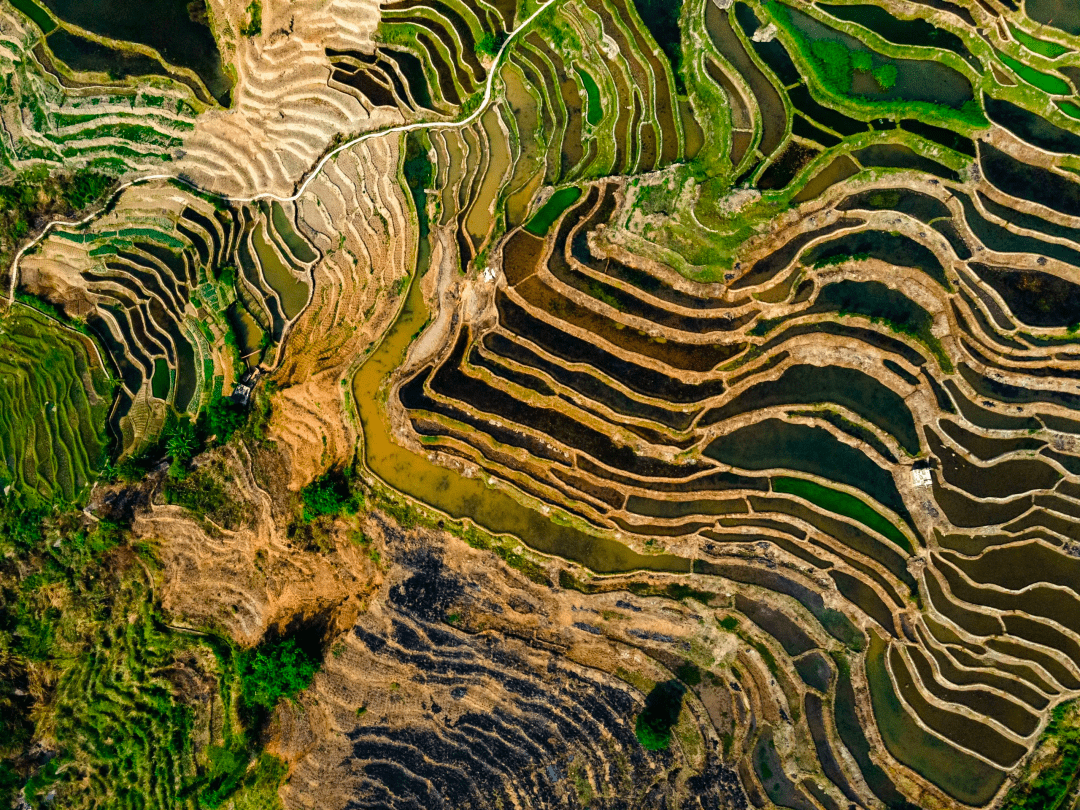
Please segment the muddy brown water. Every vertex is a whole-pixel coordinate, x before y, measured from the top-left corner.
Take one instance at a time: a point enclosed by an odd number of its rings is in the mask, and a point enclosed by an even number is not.
[[[264,277],[269,285],[278,295],[286,318],[291,320],[298,316],[308,302],[309,288],[307,284],[296,277],[267,239],[264,227],[256,227],[252,234],[252,244],[263,270]]]
[[[499,124],[498,107],[492,106],[481,119],[481,124],[490,157],[485,174],[480,184],[473,206],[466,219],[466,228],[478,243],[486,237],[493,219],[492,204],[507,173],[511,159],[508,141]]]

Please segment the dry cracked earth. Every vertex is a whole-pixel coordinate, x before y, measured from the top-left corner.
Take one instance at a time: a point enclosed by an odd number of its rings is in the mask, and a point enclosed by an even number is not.
[[[115,181],[101,199],[66,219],[39,217],[8,246],[0,286],[15,315],[70,333],[70,383],[88,405],[32,391],[59,366],[0,360],[1,485],[128,519],[132,547],[155,549],[144,601],[172,633],[210,634],[241,650],[301,631],[321,659],[310,686],[274,708],[259,740],[286,768],[263,802],[183,788],[223,746],[236,713],[205,649],[160,689],[192,718],[184,754],[119,790],[136,765],[113,767],[90,744],[72,743],[70,793],[19,788],[21,806],[305,808],[324,810],[471,808],[790,808],[797,810],[1080,807],[1080,722],[1073,713],[1080,681],[1080,13],[1061,0],[680,0],[389,0],[280,0],[85,4],[7,0],[0,8],[0,150],[8,178],[40,166],[100,171]],[[269,415],[262,437],[242,436],[194,455],[188,476],[227,493],[209,514],[169,495],[167,438],[228,395]],[[310,519],[312,485],[345,476],[361,506]],[[38,723],[34,738],[43,750],[63,749],[62,724]],[[109,478],[126,457],[148,459],[141,481]],[[42,717],[71,678],[40,687]],[[41,757],[21,763],[24,780],[48,769]],[[658,739],[643,720],[668,711]]]

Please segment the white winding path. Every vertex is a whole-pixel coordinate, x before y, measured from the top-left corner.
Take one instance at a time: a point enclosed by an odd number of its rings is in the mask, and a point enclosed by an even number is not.
[[[445,129],[465,127],[477,120],[486,110],[491,101],[498,66],[503,55],[516,36],[558,0],[547,0],[539,5],[537,9],[509,34],[494,58],[485,83],[484,95],[474,111],[459,121],[416,122],[363,133],[345,142],[329,152],[316,164],[294,194],[284,197],[269,192],[248,197],[233,197],[206,192],[174,174],[156,174],[143,176],[121,184],[111,196],[110,200],[114,199],[127,188],[142,183],[158,180],[175,180],[229,202],[248,203],[266,199],[281,202],[294,202],[300,198],[329,161],[341,152],[366,140],[393,134],[404,133],[426,129]],[[99,215],[100,211],[96,211],[77,221],[53,221],[47,224],[40,234],[21,248],[12,260],[8,302],[13,303],[19,275],[19,263],[21,258],[39,243],[56,227],[76,227],[87,223]]]

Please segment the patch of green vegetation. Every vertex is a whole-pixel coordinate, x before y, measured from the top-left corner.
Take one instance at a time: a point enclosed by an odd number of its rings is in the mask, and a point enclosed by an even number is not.
[[[175,486],[188,476],[190,460],[205,450],[223,445],[236,436],[253,445],[260,445],[266,441],[270,416],[272,411],[272,396],[277,390],[275,385],[269,381],[255,389],[246,407],[221,393],[222,378],[218,376],[215,380],[211,401],[198,415],[193,423],[188,415],[180,415],[170,409],[157,436],[116,463],[107,463],[102,471],[104,479],[137,483],[161,460],[169,460],[169,479]],[[195,511],[202,516],[209,516],[209,512]],[[205,373],[212,374],[212,367]]]
[[[1009,24],[1009,29],[1015,39],[1028,50],[1052,60],[1066,53],[1071,52],[1069,48],[1060,44],[1039,39]]]
[[[645,705],[635,722],[635,733],[642,747],[651,751],[659,751],[669,748],[672,728],[677,722],[682,708],[682,701],[687,688],[677,680],[670,680],[656,685],[646,698]]]
[[[323,516],[336,516],[344,513],[353,514],[362,506],[362,496],[358,490],[354,488],[354,480],[341,471],[335,470],[327,473],[301,489],[302,512],[303,520],[309,523]]]
[[[163,433],[165,440],[165,447],[171,463],[170,472],[171,477],[182,478],[186,475],[186,464],[197,452],[200,448],[200,443],[195,432],[195,427],[187,416],[176,418],[170,412],[171,419]]]
[[[217,747],[210,750],[208,757],[213,764],[216,786],[208,790],[204,789],[198,797],[200,807],[210,810],[221,807],[231,810],[284,810],[278,792],[287,775],[288,767],[282,759],[265,752],[258,754],[253,768],[250,764],[254,756],[252,749],[243,747],[231,749]]]
[[[763,660],[769,672],[775,676],[779,676],[779,665],[775,657],[772,652],[766,644],[752,637],[745,632],[741,630],[737,632],[738,637],[751,647],[756,650]]]
[[[566,209],[580,198],[582,191],[579,187],[571,186],[556,191],[533,216],[524,226],[525,230],[537,236],[546,236],[551,227]]]
[[[626,589],[635,595],[644,596],[662,596],[679,601],[686,599],[695,599],[708,607],[717,594],[711,592],[699,590],[682,583],[671,583],[665,586],[661,586],[646,582],[631,582],[626,585]]]
[[[245,426],[250,412],[243,405],[229,397],[219,394],[213,398],[200,418],[200,430],[204,435],[215,437],[216,442],[220,444],[227,443],[235,433]]]
[[[250,517],[250,505],[236,495],[237,482],[221,461],[215,460],[200,465],[192,471],[182,476],[171,475],[166,478],[163,488],[163,494],[167,503],[183,507],[199,518],[207,519],[229,530],[235,530],[246,524]]]
[[[731,177],[722,171],[718,163],[694,163],[673,168],[676,184],[680,188],[688,181],[696,182],[698,201],[693,211],[694,216],[685,216],[676,206],[662,225],[647,235],[654,244],[665,244],[672,252],[672,263],[679,272],[694,281],[708,283],[724,281],[726,273],[732,269],[740,249],[752,237],[757,234],[764,223],[783,213],[787,208],[786,200],[768,196],[748,200],[741,206],[730,206]]]
[[[816,65],[828,86],[841,95],[850,95],[855,71],[871,74],[881,90],[888,90],[895,86],[898,76],[898,70],[895,65],[887,63],[875,66],[871,54],[865,51],[853,51],[840,42],[833,40],[815,40],[810,43],[810,52]]]
[[[810,65],[814,80],[827,92],[868,107],[878,114],[889,112],[911,116],[946,117],[976,128],[985,128],[988,124],[978,100],[971,98],[961,104],[949,105],[923,100],[900,98],[886,100],[853,94],[852,88],[856,71],[870,74],[880,89],[886,91],[895,87],[899,73],[894,58],[870,50],[852,49],[842,40],[808,36],[792,18],[792,13],[784,3],[768,0],[766,9],[781,30],[792,40]]]
[[[681,601],[685,599],[693,599],[706,606],[710,605],[716,594],[708,591],[703,591],[681,583],[672,583],[667,586],[664,592],[668,597]]]
[[[567,569],[561,569],[558,576],[559,587],[568,590],[574,590],[583,593],[589,594],[597,592],[595,587],[583,582],[574,576]]]
[[[766,335],[782,324],[786,319],[784,316],[760,320],[749,330],[749,334],[753,336],[762,337]]]
[[[1056,103],[1060,109],[1072,118],[1080,119],[1080,107],[1069,101],[1060,101]]]
[[[622,312],[625,308],[622,302],[613,295],[600,283],[596,281],[590,281],[587,286],[586,291],[589,296],[596,300],[606,304],[616,310]]]
[[[594,792],[592,786],[587,778],[587,774],[583,765],[578,762],[570,773],[574,783],[575,792],[582,807],[588,807],[594,798]]]
[[[483,101],[484,94],[482,90],[478,90],[467,97],[461,105],[460,112],[461,116],[468,116],[478,109]]]
[[[1080,776],[1080,703],[1074,700],[1057,706],[1052,710],[1051,719],[1039,740],[1039,748],[1052,751],[1047,758],[1036,758],[1037,768],[1034,773],[1028,772],[1009,793],[1002,805],[1003,810],[1057,810],[1064,807]]]
[[[702,680],[701,670],[697,665],[690,661],[685,661],[676,671],[677,678],[684,684],[689,687],[693,687],[699,685]]]
[[[238,651],[227,641],[212,635],[202,637],[171,631],[153,601],[155,571],[160,568],[149,547],[132,545],[127,527],[102,519],[93,521],[78,507],[32,507],[11,496],[0,498],[0,713],[0,806],[21,789],[31,807],[61,807],[79,810],[102,807],[135,807],[164,810],[228,807],[232,810],[281,810],[277,793],[287,773],[284,762],[261,751],[262,726],[275,706],[308,685],[319,661],[290,639],[267,642],[250,651]],[[207,747],[196,746],[195,731],[207,711],[216,717]]]
[[[47,35],[57,28],[57,24],[52,18],[47,11],[31,0],[12,0],[13,6],[28,17]]]
[[[759,744],[756,750],[756,763],[758,772],[765,783],[771,782],[773,774],[768,762],[768,751],[765,745]],[[773,741],[769,739],[767,744],[772,747]]]
[[[859,498],[844,492],[827,487],[806,479],[785,477],[777,477],[772,480],[773,490],[779,493],[791,494],[800,497],[824,509],[853,519],[862,523],[890,540],[910,554],[913,550],[910,540],[889,521]]]
[[[74,331],[89,337],[90,333],[84,322],[68,317],[59,309],[47,301],[17,288],[14,296],[16,301],[48,316]]]
[[[866,639],[862,632],[858,629],[844,613],[831,608],[824,608],[817,617],[826,631],[839,640],[847,647],[856,652],[861,652],[866,646]]]
[[[1000,59],[1018,76],[1024,81],[1051,95],[1067,96],[1072,94],[1072,87],[1062,79],[1039,71],[1005,54],[999,54]]]
[[[73,500],[96,476],[107,458],[106,417],[112,401],[112,387],[89,340],[69,332],[37,312],[20,307],[10,310],[0,322],[0,490],[9,485],[28,501]]]
[[[307,688],[320,666],[319,660],[301,648],[295,639],[288,638],[264,642],[255,648],[239,653],[237,668],[239,678],[241,711],[251,718],[268,715],[281,700],[294,698],[297,694]]]
[[[579,68],[576,71],[586,92],[587,103],[586,120],[592,127],[597,125],[603,120],[603,109],[599,89],[593,77],[586,71]]]
[[[405,152],[402,171],[406,183],[412,195],[419,223],[419,239],[425,239],[430,227],[428,219],[427,204],[427,191],[433,187],[435,178],[435,168],[429,157],[430,142],[426,133],[422,130],[408,133],[405,140]],[[408,276],[404,283],[408,285]]]
[[[815,40],[810,43],[809,52],[815,65],[819,72],[824,84],[831,89],[842,95],[846,95],[850,93],[853,75],[852,53],[843,43],[833,40]]]
[[[736,617],[729,615],[718,621],[718,623],[721,628],[729,632],[735,632],[739,627],[739,622]]]
[[[898,77],[898,70],[895,66],[886,64],[877,67],[872,70],[872,75],[879,87],[885,91],[892,89],[896,84]]]
[[[153,127],[130,123],[110,123],[101,125],[88,129],[78,131],[77,136],[79,141],[102,138],[112,138],[128,141],[135,144],[154,146],[169,149],[182,146],[183,142],[181,138],[165,133]],[[181,130],[192,126],[185,121],[183,126],[178,126]]]
[[[872,258],[871,253],[859,253],[855,254],[846,252],[840,252],[825,256],[815,261],[813,265],[815,269],[841,265],[850,262],[866,261]]]
[[[479,54],[494,58],[499,52],[508,37],[507,33],[502,31],[496,32],[486,32],[475,44],[475,51]]]
[[[262,31],[262,8],[260,0],[254,0],[246,7],[247,21],[241,28],[241,35],[247,37],[255,37],[260,35]]]

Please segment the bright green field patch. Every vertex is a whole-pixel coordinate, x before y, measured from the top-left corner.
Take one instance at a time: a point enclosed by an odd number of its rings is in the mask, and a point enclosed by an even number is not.
[[[1057,43],[1049,42],[1038,39],[1028,34],[1023,31],[1010,26],[1010,30],[1015,39],[1030,51],[1043,56],[1049,59],[1053,59],[1066,53],[1070,52],[1070,49]]]
[[[171,235],[152,228],[126,228],[114,231],[92,232],[73,232],[61,230],[56,231],[54,235],[67,240],[83,244],[100,240],[120,240],[125,245],[130,246],[131,240],[140,239],[149,239],[176,250],[183,250],[188,246],[184,242]],[[116,251],[103,246],[94,248],[89,254],[95,256]]]
[[[525,226],[525,230],[537,236],[545,236],[552,225],[567,208],[579,199],[582,193],[581,189],[577,187],[568,187],[555,192],[542,207],[530,220]]]
[[[163,400],[167,399],[171,384],[171,378],[169,365],[165,358],[156,358],[154,372],[152,380],[152,390],[153,396]]]
[[[1068,115],[1076,119],[1080,119],[1080,106],[1068,101],[1057,101],[1057,106]]]
[[[187,247],[186,243],[171,235],[156,229],[150,228],[125,228],[106,235],[127,239],[147,238],[158,242],[167,246],[181,251]]]
[[[1036,70],[1002,53],[999,58],[1024,81],[1052,95],[1072,95],[1072,88],[1063,80]]]
[[[1036,757],[1022,778],[1010,791],[1002,806],[1007,810],[1041,810],[1066,806],[1064,802],[1076,784],[1080,767],[1080,705],[1075,701],[1056,706],[1052,711],[1051,718],[1040,739],[1040,748],[1050,750],[1046,758]]]
[[[587,120],[590,125],[595,126],[600,123],[603,118],[603,110],[601,102],[599,89],[594,79],[585,71],[578,69],[577,72],[585,89],[587,96]]]
[[[111,399],[105,374],[85,339],[57,326],[39,314],[19,307],[0,321],[0,487],[9,485],[30,498],[60,498],[71,501],[95,476],[106,456],[105,422]]]
[[[798,496],[826,510],[857,520],[890,540],[909,553],[914,553],[910,540],[889,521],[860,499],[844,492],[820,485],[805,479],[785,477],[773,478],[772,486],[775,492]]]

